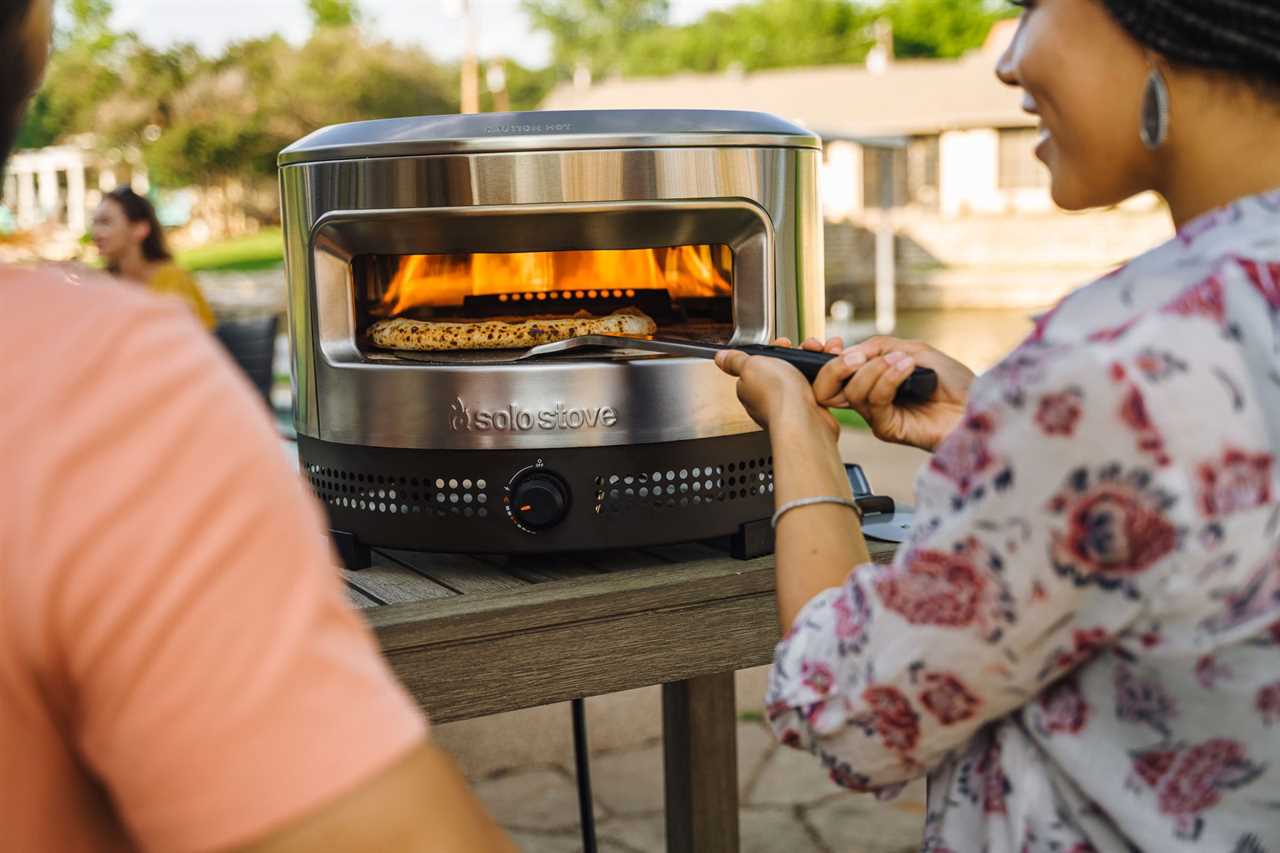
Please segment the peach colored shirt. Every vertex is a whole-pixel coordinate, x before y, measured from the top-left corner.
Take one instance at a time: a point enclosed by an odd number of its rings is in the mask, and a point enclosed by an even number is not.
[[[184,306],[106,282],[71,283],[60,273],[0,267],[0,525],[0,848],[18,851],[206,850],[248,842],[320,808],[406,756],[425,737],[423,718],[387,670],[365,625],[348,606],[317,507],[294,472],[255,394]]]

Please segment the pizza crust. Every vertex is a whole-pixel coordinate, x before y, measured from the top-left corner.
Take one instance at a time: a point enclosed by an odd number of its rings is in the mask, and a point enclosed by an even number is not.
[[[637,309],[627,308],[602,317],[593,316],[584,311],[574,316],[557,315],[514,318],[497,318],[474,321],[426,321],[398,318],[378,321],[369,327],[368,336],[377,347],[394,350],[427,351],[528,348],[536,345],[585,335],[600,334],[634,337],[650,336],[656,332],[656,322]]]

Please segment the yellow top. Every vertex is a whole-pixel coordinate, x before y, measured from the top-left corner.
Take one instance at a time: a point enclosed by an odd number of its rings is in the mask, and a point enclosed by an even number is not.
[[[175,263],[167,263],[157,269],[150,278],[146,285],[152,292],[175,296],[187,301],[206,329],[212,330],[216,323],[213,313],[200,290],[193,276]]]

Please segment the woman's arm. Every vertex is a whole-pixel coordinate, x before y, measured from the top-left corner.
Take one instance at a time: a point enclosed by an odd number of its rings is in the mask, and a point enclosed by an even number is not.
[[[915,531],[891,567],[860,564],[838,588],[830,584],[838,552],[804,541],[820,528],[795,523],[780,532],[778,546],[779,592],[790,628],[775,655],[766,710],[780,740],[816,752],[840,783],[857,788],[882,788],[919,776],[973,736],[978,727],[1032,701],[1040,691],[1119,639],[1160,605],[1167,585],[1203,541],[1192,533],[1204,526],[1195,472],[1220,463],[1224,447],[1265,455],[1255,412],[1186,402],[1221,398],[1221,376],[1245,372],[1238,346],[1204,317],[1156,317],[1133,326],[1118,340],[1026,347],[976,385],[964,419],[938,448],[920,482]],[[799,449],[804,430],[793,425],[794,391],[775,370],[754,370],[749,361],[740,366],[739,396],[752,414],[775,430],[775,476],[780,500],[834,486],[834,474],[819,461],[831,456],[832,433]],[[1170,347],[1196,347],[1191,361]],[[797,613],[793,600],[817,589]]]
[[[790,630],[796,615],[809,600],[823,590],[842,585],[851,567],[870,560],[856,513],[838,504],[817,504],[791,510],[779,520],[776,543],[777,593],[780,621],[784,631]],[[798,407],[792,415],[778,418],[769,431],[774,459],[775,504],[779,507],[793,500],[816,496],[852,497],[848,479],[838,454],[836,437],[814,407]]]
[[[889,566],[858,564],[837,588],[823,588],[801,606],[775,656],[767,702],[769,719],[782,742],[815,751],[840,783],[863,790],[892,786],[921,775],[970,738],[983,724],[1029,702],[1041,688],[1110,643],[1138,617],[1144,605],[1145,573],[1116,572],[1110,589],[1091,583],[1089,563],[1072,553],[1122,542],[1129,522],[1108,514],[1130,505],[1138,525],[1172,524],[1159,515],[1159,492],[1129,485],[1126,459],[1133,456],[1133,438],[1119,431],[1116,417],[1124,392],[1085,351],[1043,355],[1041,382],[1022,385],[1011,401],[982,387],[962,424],[941,444],[921,481],[913,537]],[[1072,513],[1106,483],[1108,467],[1117,469],[1115,503],[1105,497],[1093,526],[1098,539],[1072,542]],[[1035,416],[1061,394],[1071,430],[1046,434]],[[782,563],[783,537],[779,537],[779,592],[789,583],[782,575],[804,569]],[[1150,570],[1174,555],[1168,547],[1151,551]],[[1129,555],[1098,554],[1098,558],[1125,561]],[[785,461],[775,456],[775,479]],[[1120,524],[1109,536],[1100,528]]]
[[[776,508],[798,499],[826,496],[852,499],[852,492],[836,447],[840,429],[828,411],[818,405],[809,385],[797,370],[779,359],[749,356],[737,351],[720,353],[716,362],[723,370],[740,378],[738,396],[751,416],[768,429],[772,448]],[[789,630],[798,611],[818,592],[841,585],[852,567],[870,558],[854,510],[838,504],[816,504],[797,508],[785,514],[779,521],[775,546],[779,616],[784,631]]]

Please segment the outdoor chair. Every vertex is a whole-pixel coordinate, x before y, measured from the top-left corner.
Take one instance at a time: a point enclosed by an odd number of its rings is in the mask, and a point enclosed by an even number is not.
[[[279,320],[277,315],[267,317],[225,320],[216,327],[214,334],[227,350],[233,359],[247,375],[270,408],[270,394],[273,381],[273,364]]]

